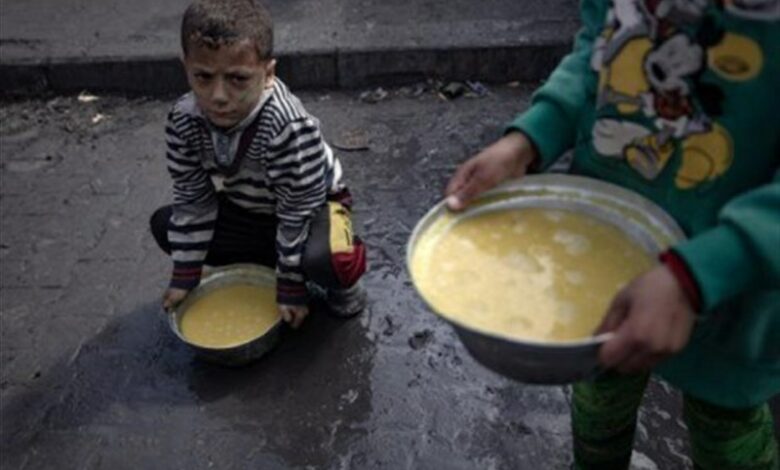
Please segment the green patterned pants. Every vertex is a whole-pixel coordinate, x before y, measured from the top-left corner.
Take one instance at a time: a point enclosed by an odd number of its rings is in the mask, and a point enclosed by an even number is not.
[[[631,456],[639,406],[649,377],[645,375],[629,375],[608,374],[595,381],[578,383],[574,387],[572,410],[572,425],[574,444],[575,469],[582,470],[624,470],[628,468]],[[780,470],[777,439],[774,434],[772,417],[767,404],[752,408],[735,410],[715,406],[684,395],[684,419],[689,429],[693,459],[695,468],[705,470]]]

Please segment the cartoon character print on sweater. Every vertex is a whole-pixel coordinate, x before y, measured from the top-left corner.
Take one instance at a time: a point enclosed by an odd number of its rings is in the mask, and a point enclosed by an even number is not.
[[[612,114],[600,112],[593,129],[593,146],[601,156],[623,160],[646,180],[655,180],[675,158],[681,159],[674,178],[676,187],[683,190],[696,188],[716,179],[730,168],[733,158],[733,144],[728,130],[716,121],[722,110],[723,93],[716,85],[702,80],[702,73],[708,69],[723,79],[736,82],[752,80],[763,67],[763,53],[753,39],[721,30],[710,13],[712,8],[725,8],[743,16],[754,16],[762,11],[764,19],[779,7],[780,0],[727,0],[720,6],[712,5],[709,0],[615,0],[608,12],[604,30],[594,43],[590,66],[599,73],[597,106],[600,111],[612,110]]]

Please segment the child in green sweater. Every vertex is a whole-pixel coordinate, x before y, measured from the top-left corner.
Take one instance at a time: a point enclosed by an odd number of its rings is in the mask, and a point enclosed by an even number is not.
[[[571,52],[534,96],[532,106],[509,126],[504,137],[466,162],[456,171],[446,190],[449,207],[458,211],[477,195],[509,178],[520,178],[530,170],[544,170],[569,148],[575,149],[571,172],[622,185],[654,201],[674,217],[690,238],[663,254],[658,265],[629,284],[613,299],[600,330],[617,333],[600,349],[600,360],[611,372],[597,380],[575,385],[572,411],[575,469],[627,468],[630,460],[638,407],[650,373],[657,373],[684,393],[684,417],[690,431],[694,464],[702,469],[778,469],[778,451],[767,400],[780,391],[780,122],[776,117],[780,106],[780,0],[583,0],[581,10],[584,25]]]

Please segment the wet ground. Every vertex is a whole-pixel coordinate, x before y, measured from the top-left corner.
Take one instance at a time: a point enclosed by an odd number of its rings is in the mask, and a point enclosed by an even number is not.
[[[445,101],[432,92],[412,88],[393,91],[377,105],[361,102],[355,94],[301,94],[306,106],[323,120],[325,136],[337,146],[369,148],[340,154],[356,200],[355,225],[370,247],[370,272],[365,276],[371,303],[362,316],[346,321],[330,318],[318,308],[300,331],[288,332],[281,345],[261,362],[243,369],[224,369],[200,363],[167,329],[159,312],[159,300],[170,264],[157,249],[146,227],[150,213],[170,199],[162,145],[162,128],[169,101],[104,98],[85,103],[70,97],[3,104],[0,112],[2,241],[0,245],[0,385],[3,468],[286,469],[566,469],[569,461],[569,393],[566,387],[529,386],[508,381],[483,369],[468,356],[448,326],[428,312],[413,291],[403,261],[406,241],[417,219],[439,199],[441,188],[456,164],[499,135],[503,124],[527,104],[529,93],[525,88],[498,88],[487,97]],[[667,470],[689,467],[677,394],[661,383],[651,385],[641,416],[635,468]]]

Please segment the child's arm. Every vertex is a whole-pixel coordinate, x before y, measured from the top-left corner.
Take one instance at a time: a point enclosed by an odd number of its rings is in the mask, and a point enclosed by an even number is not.
[[[539,169],[546,168],[575,143],[577,125],[584,109],[595,106],[596,76],[590,65],[593,44],[606,15],[607,1],[583,0],[581,7],[583,26],[576,38],[573,51],[565,57],[543,86],[534,93],[531,108],[509,125],[505,137],[470,159],[457,170],[445,191],[450,208],[456,210],[462,209],[476,196],[510,178],[522,177],[533,160]]]
[[[170,308],[183,299],[184,295],[199,283],[201,275],[203,262],[206,256],[208,246],[212,238],[217,215],[217,202],[215,189],[211,180],[201,163],[198,153],[191,148],[184,137],[187,132],[179,127],[185,119],[174,111],[169,116],[165,131],[167,148],[166,154],[168,170],[173,182],[174,205],[168,232],[173,263],[173,269],[168,290],[164,296],[164,307]]]
[[[459,166],[449,183],[445,191],[448,207],[453,210],[462,210],[479,194],[494,187],[509,178],[520,178],[525,175],[529,167],[537,157],[536,151],[531,143],[525,135],[519,132],[511,132],[486,148],[463,164]]]
[[[694,297],[702,316],[720,303],[743,293],[780,287],[780,170],[771,183],[737,197],[722,209],[717,225],[673,249],[672,254],[684,264],[684,268],[697,287]],[[635,372],[649,369],[668,356],[682,350],[690,338],[695,318],[691,295],[684,289],[680,279],[664,264],[635,280],[615,298],[599,331],[616,331],[615,337],[604,345],[599,353],[603,366],[626,372]]]
[[[278,256],[277,263],[277,301],[283,314],[285,306],[306,306],[308,299],[304,277],[301,267],[301,256],[309,231],[309,222],[315,211],[326,202],[326,183],[327,154],[318,125],[314,120],[306,118],[290,122],[271,141],[268,148],[267,171],[271,187],[277,199],[276,208],[278,223],[276,243]]]
[[[719,215],[717,225],[673,249],[674,253],[680,256],[697,282],[701,300],[701,311],[706,312],[722,302],[748,291],[780,287],[780,169],[777,169],[772,180],[767,184],[738,196],[724,206]]]

